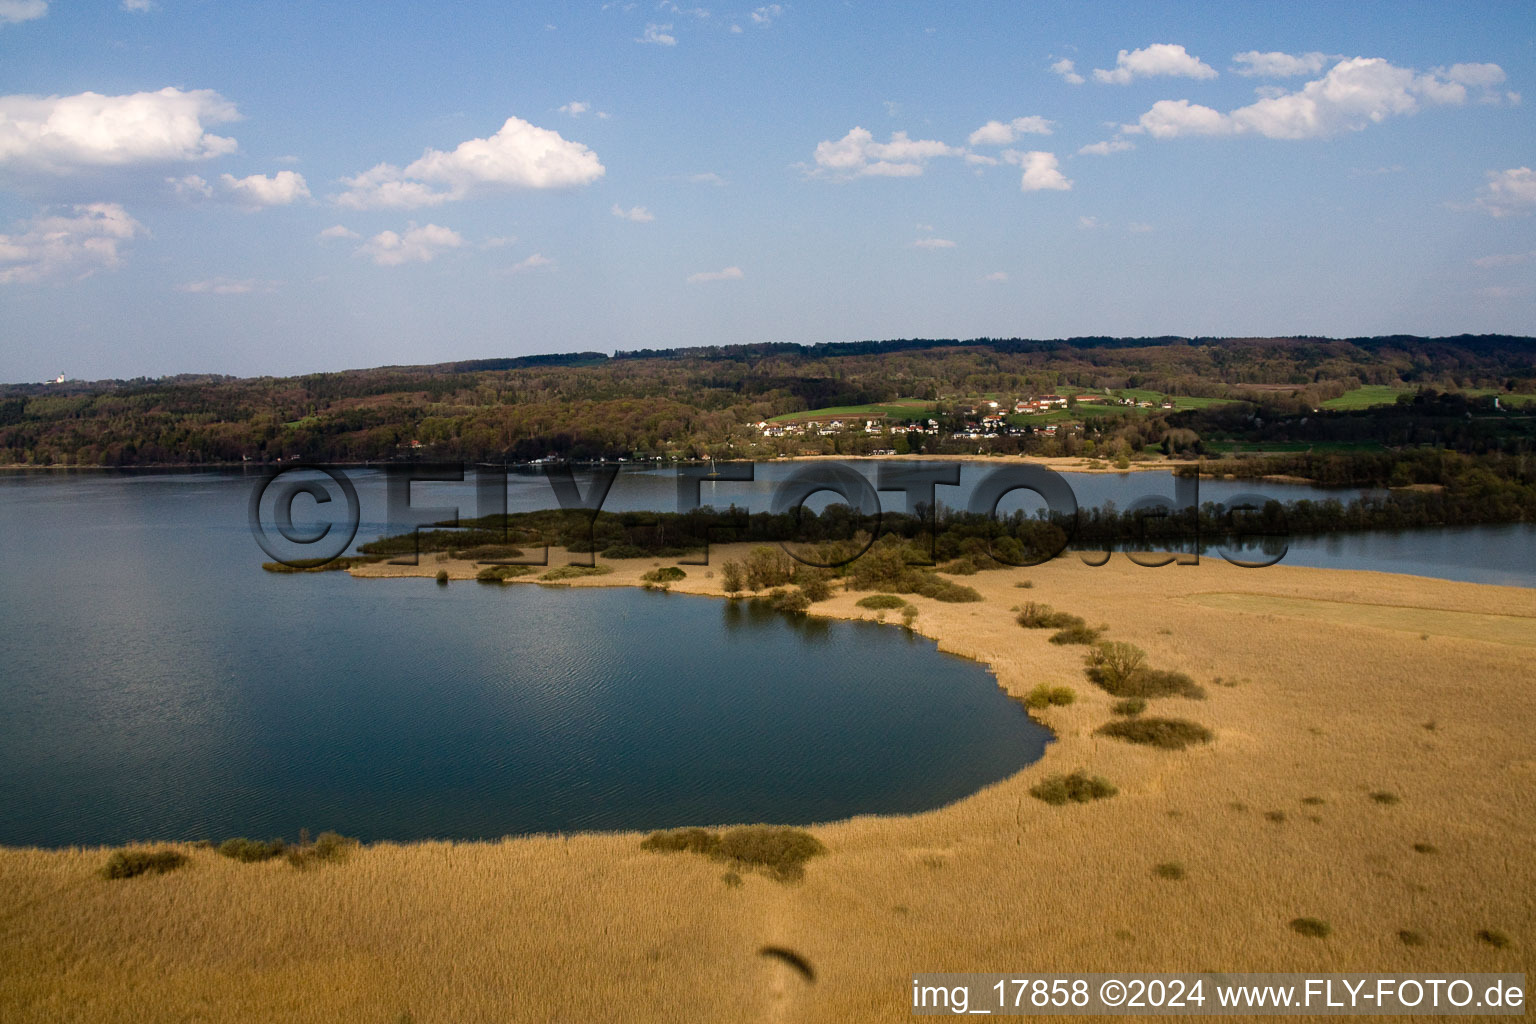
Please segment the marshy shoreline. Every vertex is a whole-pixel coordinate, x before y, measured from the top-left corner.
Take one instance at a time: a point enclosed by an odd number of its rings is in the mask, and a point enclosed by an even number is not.
[[[1120,557],[1093,568],[1074,558],[965,577],[984,600],[951,605],[908,594],[916,629],[945,651],[986,664],[1005,693],[1022,700],[1041,683],[1075,690],[1072,704],[1031,709],[1058,737],[1035,764],[958,802],[916,816],[858,817],[808,828],[826,848],[794,883],[743,870],[731,884],[709,857],[641,850],[639,833],[585,833],[476,842],[374,843],[339,863],[297,872],[283,864],[242,864],[187,846],[188,864],[170,873],[107,883],[98,876],[107,851],[0,849],[0,1003],[8,1020],[246,1019],[258,1011],[277,1019],[760,1019],[834,1021],[905,1018],[911,971],[1292,971],[1531,970],[1536,913],[1536,711],[1527,680],[1536,631],[1536,592],[1389,574],[1285,567],[1246,571],[1215,560],[1149,570]],[[1206,696],[1157,698],[1155,713],[1203,724],[1215,737],[1178,751],[1139,746],[1099,734],[1116,699],[1085,677],[1082,646],[1050,644],[1047,631],[1020,628],[1014,609],[1030,600],[1079,616],[1147,652],[1150,664],[1189,673]],[[348,569],[356,578],[473,581],[478,565],[424,554],[416,567],[377,562]],[[1041,779],[1078,770],[1109,780],[1119,793],[1091,803],[1053,806],[1029,795]],[[685,565],[672,591],[724,598],[718,566],[747,547],[714,545],[708,566]],[[545,586],[631,586],[672,559],[601,560],[614,571]],[[811,613],[839,620],[876,617],[855,603],[869,592],[836,592]],[[787,950],[814,971],[811,979],[763,949]],[[1328,922],[1326,939],[1292,929],[1301,918]]]

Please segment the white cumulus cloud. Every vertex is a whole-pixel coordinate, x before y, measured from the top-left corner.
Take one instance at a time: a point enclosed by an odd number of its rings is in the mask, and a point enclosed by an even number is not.
[[[318,233],[317,237],[320,241],[343,240],[349,240],[361,237],[358,233],[342,225],[338,224],[327,228]]]
[[[1160,76],[1206,79],[1217,77],[1217,72],[1198,58],[1188,53],[1183,45],[1160,43],[1132,51],[1121,50],[1118,54],[1115,69],[1094,69],[1093,74],[1095,81],[1108,84],[1127,84],[1137,78]]]
[[[84,278],[102,269],[114,269],[121,264],[120,245],[145,232],[143,227],[117,203],[96,203],[69,207],[68,212],[45,214],[18,224],[16,234],[0,234],[0,284]]]
[[[464,246],[466,242],[457,232],[445,227],[430,223],[424,226],[410,225],[403,234],[392,231],[384,231],[372,237],[355,251],[366,256],[381,266],[396,266],[411,262],[429,262],[444,252]]]
[[[297,200],[312,198],[303,176],[296,172],[283,170],[270,177],[257,174],[238,179],[227,173],[221,175],[219,179],[225,191],[241,204],[250,207],[289,205]]]
[[[1392,117],[1416,113],[1423,104],[1455,106],[1467,100],[1467,85],[1439,72],[1422,73],[1375,58],[1356,58],[1340,61],[1321,78],[1306,83],[1298,90],[1266,96],[1254,103],[1226,113],[1184,100],[1160,100],[1133,125],[1123,126],[1126,132],[1144,132],[1158,139],[1189,135],[1224,135],[1255,134],[1274,139],[1318,138],[1359,130]],[[1478,71],[1475,76],[1490,77],[1489,71]]]
[[[766,26],[783,15],[785,7],[779,4],[770,4],[755,9],[750,16],[755,24]]]
[[[744,272],[737,266],[729,266],[718,271],[709,271],[694,273],[685,280],[689,284],[693,284],[718,281],[739,280],[744,278]]]
[[[957,243],[952,240],[941,238],[922,238],[911,243],[911,247],[926,249],[946,249],[955,248]]]
[[[866,176],[904,177],[921,175],[927,160],[937,157],[960,156],[964,150],[933,140],[913,140],[903,131],[894,132],[887,143],[876,142],[869,131],[856,126],[841,139],[820,141],[814,152],[815,168],[811,174],[843,178]]]
[[[1062,78],[1067,84],[1078,85],[1085,83],[1085,78],[1075,70],[1075,64],[1073,60],[1064,58],[1050,64],[1050,70]]]
[[[557,108],[561,112],[574,117],[578,116],[590,110],[590,104],[582,101],[572,101]]]
[[[48,8],[48,0],[0,0],[0,25],[18,23],[41,18],[47,14]]]
[[[1112,139],[1086,145],[1082,147],[1076,152],[1080,155],[1107,155],[1117,152],[1127,151],[1135,148],[1134,143],[1123,139]]]
[[[91,92],[69,96],[12,95],[0,97],[0,169],[50,175],[68,174],[82,169],[197,161],[233,153],[238,148],[235,139],[213,135],[206,128],[240,118],[234,105],[214,91],[166,89],[110,97]]]
[[[997,271],[985,275],[982,280],[989,283],[1002,283],[1007,282],[1009,278],[1007,272]]]
[[[644,206],[635,206],[626,210],[618,204],[613,204],[611,211],[614,217],[640,223],[652,222],[655,216]]]
[[[1044,190],[1070,190],[1073,182],[1064,176],[1059,168],[1059,161],[1053,153],[1044,151],[1021,152],[1007,149],[1003,156],[1008,162],[1022,167],[1021,190],[1026,192]]]
[[[1009,145],[1016,141],[1017,135],[1028,134],[1051,135],[1054,127],[1054,122],[1039,116],[1027,116],[1013,119],[1010,123],[991,120],[970,134],[968,141],[971,146],[986,145]]]
[[[516,188],[551,189],[586,185],[606,173],[596,154],[583,144],[567,140],[556,132],[511,116],[493,136],[465,141],[450,152],[428,149],[422,157],[402,169],[384,162],[357,176],[342,179],[348,190],[334,198],[339,205],[351,208],[412,208],[437,205],[479,193]]]
[[[506,272],[512,274],[516,274],[554,265],[554,260],[544,256],[540,253],[536,252],[508,268]]]
[[[647,25],[642,35],[636,38],[635,42],[667,46],[675,46],[677,42],[676,38],[671,34],[672,24],[652,24]]]
[[[1530,214],[1536,207],[1536,173],[1529,167],[1523,166],[1501,171],[1490,171],[1474,202],[1475,207],[1497,218]]]
[[[1236,66],[1232,70],[1239,75],[1251,77],[1294,77],[1306,74],[1316,74],[1328,63],[1328,56],[1319,52],[1311,52],[1299,55],[1293,55],[1277,51],[1266,52],[1248,51],[1234,55],[1233,61]]]

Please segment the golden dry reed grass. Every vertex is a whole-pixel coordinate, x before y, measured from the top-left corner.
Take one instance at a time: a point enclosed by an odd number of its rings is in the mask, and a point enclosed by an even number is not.
[[[812,828],[828,850],[792,885],[748,871],[727,885],[718,861],[643,852],[639,834],[590,834],[488,842],[366,846],[341,864],[298,873],[284,863],[244,864],[184,846],[190,863],[168,874],[104,882],[105,850],[0,850],[0,1020],[31,1021],[826,1021],[906,1020],[910,971],[1523,971],[1532,975],[1536,894],[1536,679],[1529,644],[1536,631],[1536,592],[1380,574],[1287,568],[1240,570],[1210,559],[1195,567],[1140,568],[1119,557],[1099,569],[1065,558],[1040,567],[970,576],[985,602],[947,606],[914,595],[917,628],[949,651],[991,664],[1002,687],[1020,697],[1041,683],[1075,687],[1075,703],[1035,711],[1059,736],[1039,763],[950,807],[910,817],[862,817]],[[1109,624],[1109,637],[1144,647],[1151,665],[1190,672],[1209,697],[1151,700],[1149,713],[1189,719],[1214,729],[1214,741],[1174,753],[1095,736],[1115,701],[1083,678],[1082,647],[1062,647],[1014,622],[1021,578],[1034,581],[1029,597]],[[1043,777],[1079,769],[1108,778],[1120,794],[1094,803],[1051,806],[1028,795]],[[465,581],[476,566],[424,558],[420,567],[366,566],[356,576],[420,575]],[[663,563],[642,558],[569,586],[627,585]],[[717,594],[718,574],[691,566],[675,591]],[[813,610],[836,617],[874,618],[842,592]],[[1329,922],[1327,939],[1304,938],[1289,926],[1300,917]],[[762,949],[791,950],[815,971],[813,981]],[[1465,635],[1478,615],[1498,624],[1484,640]],[[1185,872],[1176,886],[1153,874],[1170,862]],[[1503,949],[1477,938],[1479,931],[1508,936]]]

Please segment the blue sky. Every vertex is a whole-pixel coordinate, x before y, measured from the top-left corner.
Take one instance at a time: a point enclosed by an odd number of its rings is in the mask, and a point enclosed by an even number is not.
[[[0,0],[0,381],[214,372],[259,375],[547,352],[757,342],[984,336],[1536,333],[1536,21],[1528,4],[785,4],[741,7],[663,3],[455,4]]]

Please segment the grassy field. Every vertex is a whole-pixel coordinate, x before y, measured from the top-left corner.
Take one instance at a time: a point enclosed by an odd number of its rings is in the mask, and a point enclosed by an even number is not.
[[[1164,393],[1143,389],[1123,389],[1114,392],[1117,396],[1131,398],[1140,401],[1151,401],[1159,405],[1164,401],[1171,398],[1176,412],[1187,409],[1206,408],[1210,406],[1228,403],[1231,399],[1185,396],[1170,396]]]
[[[1276,615],[1311,621],[1346,621],[1355,625],[1397,631],[1422,637],[1429,635],[1475,640],[1536,648],[1536,620],[1528,616],[1502,615],[1423,607],[1375,604],[1366,602],[1340,602],[1302,598],[1236,593],[1211,593],[1192,596],[1193,602],[1202,606],[1265,615]]]
[[[852,417],[873,417],[884,416],[897,420],[914,419],[929,416],[934,406],[932,402],[914,399],[906,399],[887,403],[832,407],[785,414],[771,418],[770,422],[779,423]]]
[[[366,846],[342,862],[298,871],[279,861],[243,865],[190,846],[176,871],[110,882],[98,876],[108,850],[0,850],[0,1019],[32,1021],[771,1021],[907,1021],[911,971],[1536,971],[1536,705],[1529,690],[1535,592],[1381,574],[1279,567],[1246,571],[1208,560],[1195,567],[1139,568],[1121,556],[1096,569],[1069,557],[1038,567],[966,576],[985,601],[947,606],[912,594],[917,628],[952,653],[989,663],[1003,689],[1022,700],[1040,684],[1076,690],[1072,704],[1033,710],[1059,737],[1038,763],[953,805],[915,816],[859,818],[810,828],[826,849],[791,883],[692,854],[646,852],[637,833],[548,836],[492,842]],[[1014,621],[1025,598],[1108,625],[1110,638],[1143,648],[1151,666],[1188,673],[1206,696],[1151,698],[1147,718],[1186,720],[1213,732],[1211,740],[1172,751],[1098,734],[1120,702],[1084,676],[1083,648],[1059,645]],[[473,579],[473,563],[424,561],[420,567],[369,565],[355,575],[425,578],[357,581],[356,586],[429,587],[440,568],[457,582]],[[1101,800],[1048,804],[1030,789],[1075,772],[1106,782]],[[718,560],[740,554],[716,547],[715,570],[691,567],[674,590],[718,594]],[[640,558],[573,587],[630,584],[662,564]],[[835,617],[874,618],[841,592],[814,610]]]
[[[1380,385],[1364,385],[1335,398],[1329,399],[1322,403],[1322,408],[1332,410],[1346,410],[1361,409],[1377,406],[1394,404],[1400,395],[1408,393],[1409,389],[1402,386]]]

